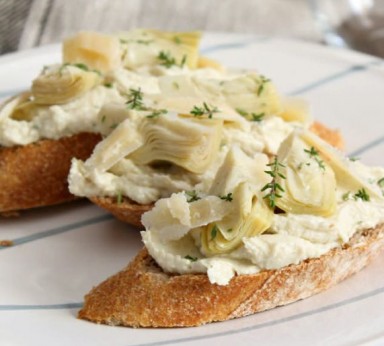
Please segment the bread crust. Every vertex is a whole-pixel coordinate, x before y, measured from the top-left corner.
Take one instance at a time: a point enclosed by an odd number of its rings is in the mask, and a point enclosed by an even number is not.
[[[118,219],[124,222],[138,227],[142,227],[141,218],[142,214],[148,211],[152,208],[154,204],[150,204],[142,205],[135,202],[129,199],[130,198],[123,197],[121,202],[118,202],[116,197],[90,197],[89,199],[95,204],[104,209],[108,211]]]
[[[73,156],[82,160],[88,159],[95,146],[101,139],[100,134],[88,133],[80,133],[69,137],[64,137],[58,140],[45,139],[25,146],[7,147],[0,148],[0,213],[4,214],[25,209],[58,204],[76,199],[68,190],[67,178]]]
[[[296,265],[292,265],[276,270],[265,270],[256,274],[235,276],[227,286],[211,285],[206,274],[186,274],[182,275],[168,274],[161,270],[145,249],[141,250],[134,260],[122,271],[111,277],[93,289],[86,295],[84,306],[78,314],[79,318],[99,323],[137,327],[177,327],[196,326],[215,321],[222,321],[245,316],[300,300],[309,297],[327,289],[362,269],[384,248],[384,224],[375,228],[356,233],[350,241],[342,247],[333,249],[320,257],[305,260]]]

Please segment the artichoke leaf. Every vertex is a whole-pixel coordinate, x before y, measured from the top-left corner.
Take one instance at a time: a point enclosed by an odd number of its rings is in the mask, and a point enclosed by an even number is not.
[[[51,105],[64,104],[69,102],[72,100],[81,96],[101,83],[101,76],[96,72],[85,70],[74,65],[62,65],[61,67],[49,68],[42,72],[42,74],[33,81],[31,90],[35,103],[41,105]]]
[[[12,97],[6,100],[0,107],[0,121],[5,119],[10,118],[17,120],[30,120],[33,116],[32,112],[34,108],[33,103],[31,99],[32,94],[29,92],[24,92],[20,94]]]
[[[121,66],[121,53],[119,41],[116,37],[94,32],[81,32],[76,35],[65,40],[64,40],[62,49],[63,53],[63,62],[73,64],[84,64],[93,69],[95,69],[103,73],[108,72]]]
[[[311,155],[311,149],[300,137],[297,132],[293,132],[280,146],[277,157],[278,162],[282,164],[279,168],[279,174],[275,175],[274,181],[281,186],[283,191],[275,201],[277,207],[287,212],[297,214],[309,214],[323,216],[328,216],[334,214],[336,207],[336,181],[334,172],[329,165],[322,161],[322,156],[314,150],[315,156]]]
[[[137,130],[137,126],[135,122],[130,119],[126,119],[121,123],[102,141],[97,144],[92,154],[85,164],[88,168],[95,169],[99,171],[106,171],[112,167],[123,158],[133,152],[143,144],[143,138]]]
[[[301,138],[309,145],[317,149],[327,163],[332,168],[335,173],[338,185],[343,187],[346,191],[357,191],[361,189],[365,189],[369,196],[378,200],[383,200],[383,197],[379,191],[359,176],[355,170],[351,161],[342,154],[342,153],[319,137],[309,131],[302,131]]]
[[[144,139],[144,145],[136,150],[129,158],[138,164],[149,164],[158,161],[164,161],[172,163],[181,167],[191,172],[199,174],[205,172],[215,158],[220,146],[223,123],[221,119],[197,119],[185,117],[181,117],[175,113],[169,113],[156,119],[146,119],[142,122],[139,130]]]
[[[201,36],[201,32],[166,32],[157,30],[139,29],[119,34],[120,41],[125,49],[123,56],[123,63],[126,68],[135,69],[145,66],[158,65],[163,62],[159,59],[160,52],[166,55],[173,60],[173,64],[181,67],[185,65],[194,70],[197,66],[199,54],[198,53]]]
[[[256,193],[248,183],[240,183],[233,194],[233,200],[230,202],[232,207],[230,212],[224,216],[222,220],[209,224],[201,230],[201,238],[202,252],[208,256],[227,253],[234,250],[241,245],[244,237],[249,237],[256,236],[264,232],[271,226],[273,218],[273,212],[266,204],[263,198]]]

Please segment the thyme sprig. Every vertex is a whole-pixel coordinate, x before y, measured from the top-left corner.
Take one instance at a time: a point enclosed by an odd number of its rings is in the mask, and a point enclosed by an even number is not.
[[[183,258],[190,260],[191,262],[195,262],[199,259],[198,258],[190,255],[187,255]]]
[[[180,63],[177,63],[175,57],[171,56],[170,52],[160,51],[157,57],[157,59],[160,61],[160,65],[162,65],[166,67],[167,68],[169,68],[173,66],[177,66],[182,67],[185,65],[187,57],[186,55],[183,55],[182,59]]]
[[[129,97],[126,103],[129,109],[144,110],[146,109],[143,103],[143,94],[141,90],[141,88],[135,89],[131,88],[129,91],[128,97]]]
[[[257,91],[257,96],[260,96],[264,90],[265,89],[265,85],[269,82],[270,82],[270,79],[267,79],[265,76],[261,75],[259,81],[259,85]]]
[[[220,199],[230,202],[233,200],[233,193],[228,193],[227,195],[223,195],[219,196]]]
[[[359,189],[357,193],[355,193],[353,197],[354,197],[355,200],[360,199],[363,201],[370,201],[370,197],[369,195],[364,188],[360,189]]]
[[[255,112],[249,113],[242,109],[238,108],[236,108],[237,113],[251,121],[260,122],[264,119],[265,115],[265,112],[259,113],[253,113]]]
[[[216,224],[214,224],[214,226],[212,228],[210,234],[211,232],[211,241],[215,239],[217,235],[219,230]]]
[[[159,116],[167,113],[167,110],[163,109],[161,109],[155,110],[157,109],[153,110],[151,114],[146,115],[146,118],[154,119],[155,118],[159,118]]]
[[[282,197],[282,192],[285,192],[284,188],[277,182],[278,176],[282,179],[287,179],[280,171],[281,167],[282,168],[286,166],[278,161],[277,156],[275,156],[273,161],[268,165],[271,169],[264,172],[272,177],[271,182],[267,183],[260,191],[263,192],[269,190],[267,194],[262,198],[268,199],[270,207],[274,209],[276,206],[276,199]]]
[[[320,159],[318,150],[316,150],[313,146],[308,150],[309,149],[304,149],[304,153],[305,151],[309,156],[311,158],[315,160],[320,168],[320,169],[325,170],[325,168],[324,161]]]
[[[193,106],[193,108],[190,112],[190,114],[194,115],[196,117],[200,117],[204,115],[207,115],[210,119],[212,118],[214,113],[218,113],[219,111],[218,107],[210,106],[205,102],[203,102],[203,107]]]
[[[191,191],[185,191],[185,193],[187,196],[187,202],[189,203],[202,199],[197,195],[199,194],[195,191],[197,190],[193,190]]]

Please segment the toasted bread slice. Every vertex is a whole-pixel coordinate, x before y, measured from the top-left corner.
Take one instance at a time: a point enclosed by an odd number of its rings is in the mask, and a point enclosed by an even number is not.
[[[0,148],[0,213],[4,214],[30,208],[52,205],[73,200],[77,198],[68,192],[67,178],[72,158],[74,157],[85,160],[89,157],[95,146],[101,139],[101,135],[90,133],[81,133],[69,137],[65,137],[58,140],[41,140],[35,143],[24,146],[20,146],[7,148]]]
[[[93,289],[85,298],[85,303],[78,315],[80,318],[99,323],[137,327],[177,327],[196,326],[215,321],[222,321],[245,316],[294,302],[309,297],[327,289],[362,269],[384,248],[384,224],[375,228],[356,233],[350,241],[342,247],[333,249],[318,258],[307,259],[296,265],[287,266],[277,270],[265,270],[256,274],[235,276],[227,286],[211,285],[206,274],[187,274],[181,275],[169,274],[162,271],[148,253],[146,249],[142,250],[126,269],[111,277]]]
[[[97,205],[113,214],[117,219],[130,224],[141,227],[141,215],[152,208],[154,204],[145,205],[141,205],[127,198],[124,198],[118,202],[116,197],[91,197],[90,200]],[[341,150],[344,149],[344,141],[339,131],[330,129],[321,123],[315,122],[311,127],[311,131],[335,147]]]
[[[148,211],[152,208],[154,204],[141,205],[125,197],[121,198],[123,200],[118,202],[115,197],[91,197],[90,200],[97,205],[113,214],[116,218],[122,221],[138,227],[142,227],[141,218],[142,214]]]

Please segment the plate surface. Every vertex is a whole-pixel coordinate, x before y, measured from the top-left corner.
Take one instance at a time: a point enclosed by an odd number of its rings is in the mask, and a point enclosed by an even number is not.
[[[193,328],[179,329],[135,329],[97,325],[75,318],[83,297],[92,287],[124,267],[142,246],[138,230],[117,221],[103,211],[83,200],[72,204],[25,212],[18,218],[0,219],[0,240],[13,240],[14,246],[0,248],[0,345],[113,345],[117,346],[150,345],[234,345],[241,340],[242,344],[285,345],[376,345],[384,344],[384,277],[382,273],[383,254],[366,269],[335,287],[314,297],[286,306],[245,318]],[[331,127],[341,129],[346,139],[348,155],[360,157],[367,164],[384,166],[384,63],[376,58],[348,51],[336,50],[301,42],[271,38],[211,33],[204,36],[202,54],[219,60],[228,67],[254,69],[271,78],[282,93],[299,96],[309,101],[314,117]],[[31,80],[44,65],[60,61],[60,46],[53,45],[0,57],[0,98],[6,97],[28,87]]]

